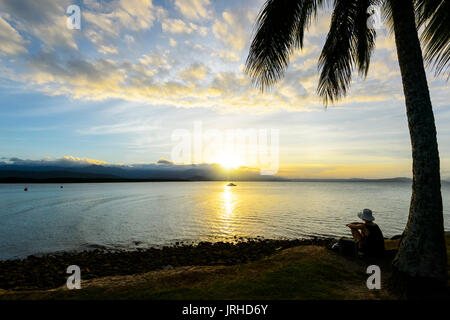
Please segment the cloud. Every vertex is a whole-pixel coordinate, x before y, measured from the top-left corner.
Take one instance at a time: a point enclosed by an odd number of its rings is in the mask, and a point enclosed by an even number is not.
[[[123,26],[124,26],[128,29],[133,30],[149,29],[153,24],[158,14],[162,14],[163,10],[161,7],[155,7],[151,0],[121,0],[118,5],[116,10],[113,12],[113,16],[117,18]]]
[[[26,47],[25,49],[26,42],[14,28],[0,15],[0,54],[5,55],[14,55],[23,53],[27,52]]]
[[[190,22],[189,24],[190,28],[198,34],[202,36],[206,36],[208,32],[208,29],[206,27],[202,27]]]
[[[295,51],[283,80],[263,94],[256,89],[237,63],[242,63],[243,54],[247,52],[252,27],[259,8],[243,6],[224,10],[219,18],[208,23],[216,37],[194,38],[207,34],[208,29],[202,25],[190,22],[186,16],[190,14],[185,10],[182,19],[172,18],[173,11],[156,6],[149,0],[95,2],[91,1],[84,2],[83,13],[85,27],[82,36],[93,44],[99,53],[95,55],[83,46],[77,50],[51,50],[47,47],[51,42],[42,32],[44,27],[59,17],[65,24],[64,6],[45,0],[38,6],[32,2],[6,0],[0,3],[1,8],[7,10],[9,19],[0,20],[0,40],[4,34],[15,41],[0,47],[0,51],[23,52],[20,63],[1,66],[2,78],[21,83],[29,90],[36,90],[52,96],[61,95],[82,100],[101,100],[116,99],[144,103],[150,106],[197,107],[212,108],[221,112],[246,112],[246,107],[261,113],[277,110],[299,110],[323,105],[316,93],[318,76],[317,69],[317,58],[326,32],[313,23],[305,39],[305,47],[302,52]],[[380,56],[374,58],[367,81],[354,80],[351,93],[340,104],[401,99],[401,91],[398,87],[398,69],[391,67],[395,60],[389,60],[383,65],[381,61],[390,53],[383,47]],[[159,22],[163,31],[172,35],[158,35],[152,38],[151,49],[140,41],[143,31],[152,33],[158,30],[148,31]],[[24,50],[30,31],[47,43],[44,47],[37,46],[28,55]],[[67,36],[63,36],[58,43],[63,45],[68,38],[77,47],[74,34],[71,30]],[[38,27],[35,31],[28,30],[24,25],[25,19],[30,19],[30,25]],[[319,18],[319,25],[325,25],[329,19]],[[60,33],[64,34],[68,29],[60,26]],[[92,134],[103,128],[93,128]],[[182,10],[179,1],[177,10]],[[203,11],[199,10],[197,15],[201,16]],[[42,16],[33,16],[42,12]]]
[[[164,33],[165,32],[173,34],[191,34],[194,32],[196,32],[204,37],[207,33],[207,29],[205,27],[201,27],[191,22],[187,23],[180,19],[176,19],[166,18],[161,22],[161,26]]]
[[[158,163],[156,164],[168,165],[172,165],[174,164],[173,161],[165,159],[166,158],[162,158],[156,162]]]
[[[208,73],[208,69],[203,65],[198,63],[195,63],[183,70],[179,73],[179,77],[184,80],[186,81],[201,80],[205,79],[205,78]]]
[[[212,11],[210,8],[210,0],[175,0],[175,7],[179,10],[182,15],[188,19],[195,20],[204,20],[212,18]]]
[[[109,46],[101,45],[99,49],[98,49],[100,53],[107,54],[118,54],[118,48],[114,46]]]
[[[131,35],[130,34],[126,34],[124,38],[125,42],[129,43],[133,43],[135,42],[135,38]]]
[[[152,0],[112,0],[114,1],[91,5],[87,4],[88,11],[83,12],[84,19],[89,23],[98,27],[102,30],[112,34],[116,34],[123,29],[128,30],[137,31],[150,29],[154,24],[157,19],[165,15],[165,11],[162,7],[153,5]]]
[[[7,13],[2,15],[0,23],[0,39],[2,46],[1,51],[11,53],[24,52],[24,44],[18,32],[26,33],[34,36],[45,45],[45,50],[49,51],[59,48],[63,48],[71,50],[79,49],[77,42],[81,37],[86,36],[97,48],[101,54],[118,54],[118,49],[113,44],[122,32],[148,30],[153,26],[156,20],[165,16],[165,10],[159,6],[154,6],[151,0],[116,0],[100,3],[92,1],[85,1],[82,10],[82,31],[71,30],[66,27],[67,17],[65,11],[68,5],[73,4],[68,0],[59,1],[45,0],[36,1],[20,0],[5,0],[0,2],[0,11]],[[125,40],[134,39],[129,34]],[[8,38],[12,40],[6,42]]]
[[[179,19],[167,19],[162,22],[161,26],[162,26],[162,31],[176,34],[184,34],[182,33],[190,34],[193,30],[190,28],[188,26],[183,20]]]
[[[288,70],[284,78],[272,89],[262,94],[252,85],[250,80],[241,70],[236,72],[228,71],[211,73],[205,64],[194,63],[181,69],[177,67],[177,63],[165,53],[161,54],[152,52],[142,56],[137,62],[103,59],[87,60],[82,57],[64,59],[54,53],[41,52],[29,57],[27,73],[18,75],[6,73],[2,76],[10,76],[19,81],[32,85],[35,89],[50,95],[64,95],[75,99],[90,100],[122,99],[128,101],[135,101],[155,106],[169,106],[189,108],[196,107],[213,108],[222,112],[241,112],[249,108],[260,113],[271,112],[278,109],[298,110],[322,105],[315,92],[317,81],[317,71],[313,68],[306,70]],[[392,99],[392,88],[386,86],[385,91],[375,90],[364,90],[364,86],[357,82],[354,87],[355,91],[342,104],[353,102],[380,101]]]
[[[149,133],[153,131],[158,128],[158,127],[151,123],[148,123],[144,121],[129,121],[131,122],[120,123],[109,125],[94,126],[84,130],[79,130],[79,133],[86,135],[107,135],[113,134],[136,133]]]
[[[0,11],[7,12],[7,16],[2,16],[15,24],[15,29],[22,32],[25,32],[34,36],[44,43],[47,48],[51,49],[59,47],[69,49],[77,49],[78,47],[74,38],[77,33],[76,31],[68,29],[66,25],[67,18],[65,14],[65,10],[70,3],[65,0],[61,1],[43,0],[39,1],[17,0],[4,0],[0,2]]]
[[[169,66],[166,54],[162,54],[151,52],[152,53],[142,55],[140,59],[139,60],[140,63],[148,67],[153,68],[169,68]]]
[[[9,160],[3,164],[29,166],[63,166],[72,167],[76,166],[97,165],[104,165],[109,163],[104,161],[86,158],[82,158],[71,156],[63,156],[65,157],[53,160],[49,158],[38,160],[26,160],[14,157],[9,159]]]
[[[128,33],[150,30],[154,26],[156,21],[162,19],[167,15],[165,9],[159,6],[153,5],[151,0],[114,0],[110,2],[100,2],[88,1],[84,3],[85,6],[82,11],[82,15],[85,25],[82,29],[82,33],[87,35],[88,39],[97,46],[99,52],[103,54],[111,53],[116,54],[107,48],[112,49],[112,43],[123,41],[129,44],[134,42],[134,37]]]
[[[217,56],[222,60],[226,62],[239,62],[240,60],[240,59],[239,55],[234,52],[226,50],[220,50],[212,53],[212,56]]]
[[[256,14],[255,10],[244,7],[223,12],[221,18],[216,21],[213,26],[213,32],[216,38],[222,42],[227,48],[239,51],[242,51],[248,44],[253,24],[255,20]]]
[[[88,12],[83,12],[83,17],[85,22],[89,23],[91,28],[88,29],[87,32],[96,34],[98,39],[105,34],[113,35],[114,36],[118,36],[121,28],[118,28],[118,23],[111,14],[99,13],[92,12],[86,11]]]

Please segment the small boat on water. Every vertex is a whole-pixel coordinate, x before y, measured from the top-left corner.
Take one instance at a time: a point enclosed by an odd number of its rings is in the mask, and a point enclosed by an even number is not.
[[[237,186],[233,183],[229,183],[229,184],[226,185],[228,186]]]
[[[28,188],[26,187],[25,186],[24,191],[28,191]]]

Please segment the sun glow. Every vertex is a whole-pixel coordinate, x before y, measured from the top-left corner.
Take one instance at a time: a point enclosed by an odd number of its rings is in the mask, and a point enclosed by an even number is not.
[[[218,165],[219,164],[226,169],[234,169],[240,167],[242,164],[238,158],[237,157],[229,156],[221,156],[217,161]]]

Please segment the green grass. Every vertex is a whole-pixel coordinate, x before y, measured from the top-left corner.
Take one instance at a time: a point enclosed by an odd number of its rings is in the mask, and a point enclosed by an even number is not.
[[[308,299],[312,297],[319,299],[345,298],[341,296],[333,295],[329,288],[337,283],[336,279],[345,280],[352,278],[352,274],[344,273],[341,269],[331,267],[325,264],[316,263],[308,265],[291,263],[275,270],[263,273],[255,279],[241,280],[243,279],[233,280],[226,279],[216,280],[210,283],[202,283],[193,287],[186,287],[172,288],[154,293],[147,293],[142,297],[147,297],[151,299],[182,299],[188,297],[195,299]]]
[[[109,277],[82,282],[82,289],[70,291],[63,287],[52,290],[24,291],[0,291],[0,299],[73,299],[77,300],[90,299],[214,299],[323,299],[397,299],[386,290],[386,281],[390,274],[390,261],[380,261],[382,276],[382,290],[368,290],[366,286],[366,265],[362,260],[345,258],[320,246],[300,246],[281,251],[270,257],[261,260],[234,266],[204,266],[182,267],[166,271],[153,271],[142,275]],[[450,250],[450,234],[446,234],[447,249]],[[388,240],[387,245],[392,248],[396,243]]]
[[[368,290],[365,286],[366,275],[365,266],[358,261],[348,260],[322,247],[312,246],[305,246],[288,249],[271,257],[258,261],[242,265],[223,267],[198,267],[194,270],[177,273],[177,269],[166,273],[160,271],[157,277],[142,279],[136,279],[131,283],[99,286],[92,284],[80,290],[69,291],[63,288],[47,291],[17,292],[3,296],[3,298],[20,299],[359,299],[364,298],[377,299],[380,295]]]

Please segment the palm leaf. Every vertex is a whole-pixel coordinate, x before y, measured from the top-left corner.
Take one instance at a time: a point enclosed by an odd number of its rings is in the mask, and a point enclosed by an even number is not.
[[[246,63],[246,71],[250,76],[255,84],[263,90],[267,87],[272,85],[282,77],[289,62],[289,59],[294,49],[303,47],[304,30],[310,25],[311,17],[315,15],[318,8],[325,4],[326,0],[268,0],[264,5],[258,16],[256,23],[256,31],[250,47],[250,51]]]
[[[357,66],[360,74],[364,76],[368,73],[371,54],[374,48],[376,35],[375,30],[367,28],[367,10],[369,6],[375,3],[375,1],[367,0],[336,0],[332,17],[330,29],[326,41],[319,59],[319,68],[321,71],[317,92],[323,99],[325,105],[333,102],[346,95],[349,86],[351,82],[353,68]]]
[[[423,31],[421,35],[421,40],[424,44],[424,58],[428,65],[435,68],[437,74],[444,72],[449,68],[450,56],[450,1],[442,0],[416,0],[416,11],[418,27],[424,27]]]

